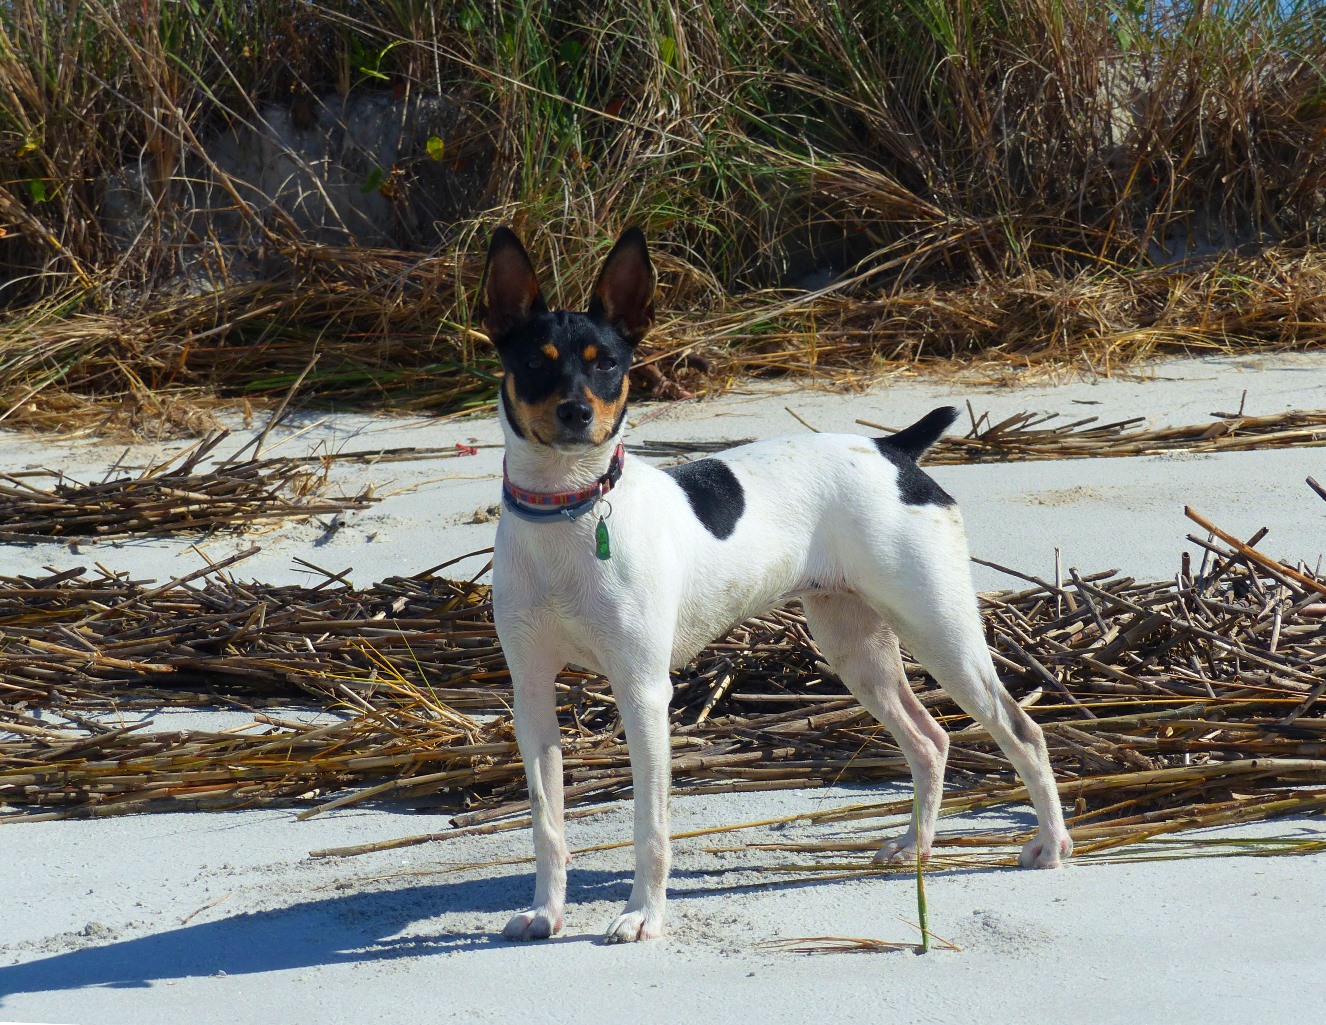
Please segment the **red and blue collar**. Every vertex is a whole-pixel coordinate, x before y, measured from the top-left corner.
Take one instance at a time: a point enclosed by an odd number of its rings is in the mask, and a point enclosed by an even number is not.
[[[590,486],[576,491],[544,493],[524,490],[514,485],[507,476],[505,462],[503,469],[503,504],[518,517],[536,522],[545,522],[558,516],[574,520],[589,510],[616,485],[621,478],[625,453],[623,444],[619,443],[613,452],[607,471]]]

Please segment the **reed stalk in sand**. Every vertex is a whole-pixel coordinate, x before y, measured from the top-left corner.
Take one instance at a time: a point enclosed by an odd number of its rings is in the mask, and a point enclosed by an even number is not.
[[[930,935],[928,921],[928,910],[924,878],[924,866],[925,858],[918,849],[918,855],[915,860],[915,870],[917,909],[919,926],[921,934],[920,947],[920,953],[927,953],[930,948]],[[912,825],[915,835],[919,836],[919,808],[917,799],[913,797]]]

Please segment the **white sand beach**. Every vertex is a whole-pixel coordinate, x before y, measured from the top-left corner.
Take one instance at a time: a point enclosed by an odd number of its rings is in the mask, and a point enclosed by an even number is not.
[[[931,929],[963,949],[805,956],[768,949],[770,939],[822,936],[914,941],[915,890],[905,875],[780,884],[778,852],[706,850],[756,839],[836,839],[855,828],[798,822],[677,842],[667,936],[645,944],[606,947],[598,939],[630,889],[630,849],[580,853],[570,866],[570,906],[563,935],[542,944],[506,944],[497,935],[510,912],[525,905],[534,884],[527,829],[341,859],[309,859],[309,851],[444,829],[446,818],[381,805],[331,812],[301,823],[289,809],[0,824],[0,1021],[110,1025],[380,1022],[836,1022],[1189,1022],[1302,1021],[1319,1015],[1326,993],[1326,855],[1070,864],[1060,871],[939,870],[927,878]],[[1269,527],[1262,551],[1315,566],[1326,551],[1326,505],[1303,484],[1309,474],[1326,483],[1326,448],[933,468],[932,475],[961,503],[975,557],[1051,577],[1058,547],[1063,566],[1163,580],[1174,575],[1191,531],[1185,504],[1242,538]],[[412,574],[491,545],[500,475],[502,434],[492,417],[442,422],[303,413],[272,431],[268,455],[419,447],[471,454],[370,464],[336,460],[329,488],[354,492],[370,482],[383,500],[359,513],[196,543],[188,539],[0,546],[0,573],[99,565],[164,582],[257,543],[262,550],[231,569],[236,578],[298,583],[317,579],[296,557],[366,585],[386,576]],[[633,408],[631,442],[750,439],[807,430],[785,408],[818,429],[870,433],[856,418],[900,428],[939,403],[967,404],[998,419],[1027,409],[1112,421],[1144,415],[1151,426],[1199,423],[1241,407],[1253,415],[1326,407],[1326,356],[1286,356],[1165,362],[1119,378],[1011,388],[939,380],[891,381],[857,394],[786,382],[754,385],[715,399]],[[672,825],[679,832],[906,795],[906,787],[852,787],[676,799]],[[0,434],[0,463],[9,471],[51,467],[78,479],[101,479],[116,458],[131,472],[183,444],[131,446]],[[630,807],[622,803],[568,825],[573,849],[629,839]],[[942,819],[944,834],[1031,820],[1029,807]],[[1326,821],[1313,818],[1269,821],[1254,834],[1326,837]],[[1017,580],[977,565],[973,577],[982,591],[1018,586]],[[153,717],[176,728],[236,714],[175,712]],[[447,571],[469,577],[484,569],[479,555]]]

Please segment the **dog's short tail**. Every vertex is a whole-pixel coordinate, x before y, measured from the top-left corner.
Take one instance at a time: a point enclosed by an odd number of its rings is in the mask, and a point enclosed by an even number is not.
[[[916,461],[930,449],[959,415],[959,410],[952,406],[944,406],[935,409],[913,424],[880,441]]]

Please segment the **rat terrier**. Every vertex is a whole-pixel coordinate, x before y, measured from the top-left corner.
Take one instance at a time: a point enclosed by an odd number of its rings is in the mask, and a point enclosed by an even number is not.
[[[533,906],[511,918],[502,935],[510,939],[545,939],[562,928],[568,856],[563,826],[563,780],[554,679],[571,662],[609,678],[629,747],[633,780],[636,874],[628,903],[605,933],[609,943],[658,937],[663,926],[670,855],[669,828],[671,668],[685,666],[706,644],[744,620],[799,597],[819,650],[857,699],[894,734],[912,773],[919,810],[910,829],[883,845],[876,860],[906,863],[929,855],[941,798],[949,737],[909,689],[899,651],[900,641],[967,713],[991,733],[1025,782],[1041,828],[1020,852],[1023,867],[1054,868],[1072,851],[1041,730],[999,683],[988,651],[970,576],[965,530],[955,502],[916,463],[958,415],[946,406],[888,438],[817,434],[757,442],[664,471],[625,457],[621,437],[634,350],[652,324],[655,276],[641,230],[627,229],[606,258],[586,313],[547,309],[527,253],[515,233],[501,227],[493,235],[485,271],[483,324],[505,367],[499,402],[505,439],[504,500],[492,569],[495,624],[513,679],[516,738],[527,772],[537,869]]]

